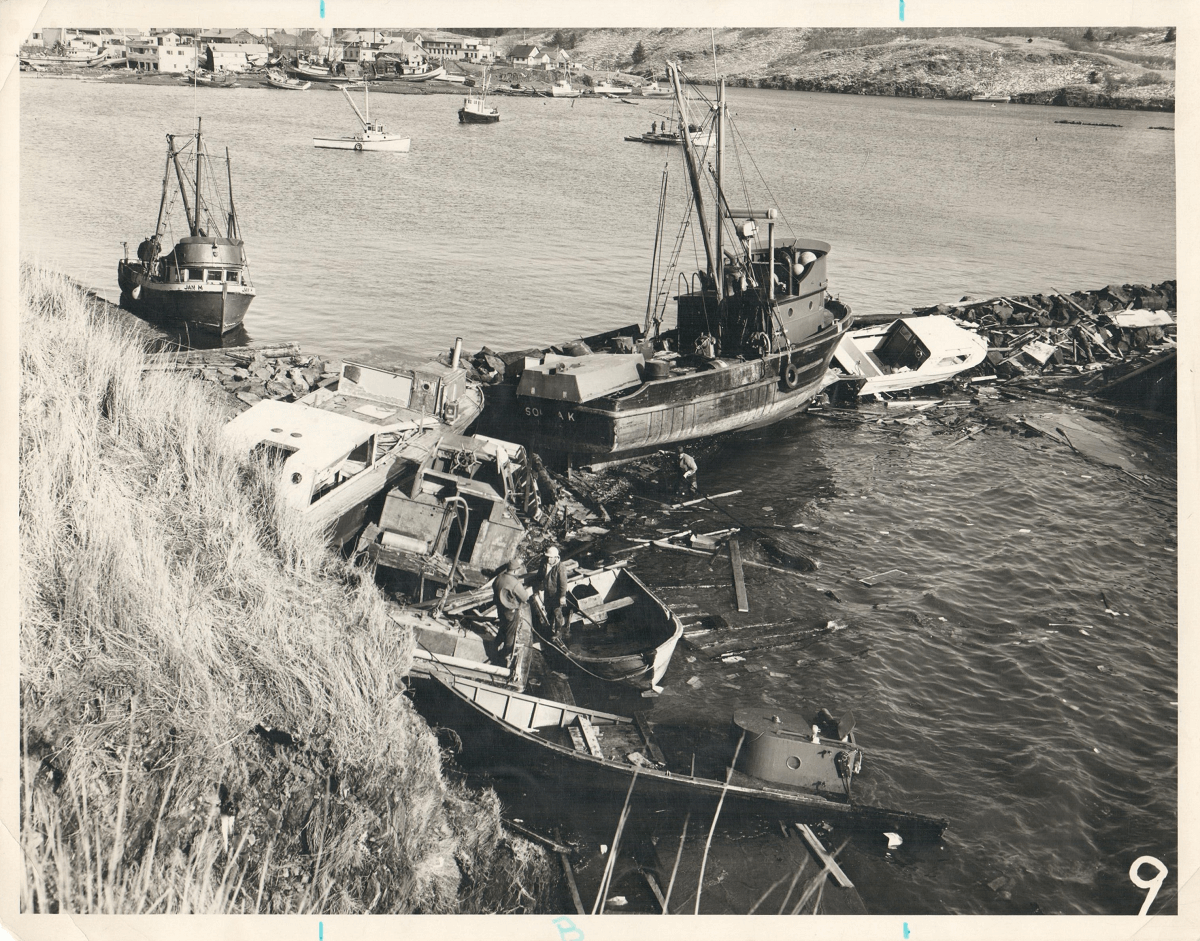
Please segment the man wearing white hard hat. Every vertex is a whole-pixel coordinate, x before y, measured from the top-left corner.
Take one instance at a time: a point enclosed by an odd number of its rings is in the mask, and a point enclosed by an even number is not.
[[[562,639],[564,633],[569,635],[567,603],[568,580],[557,546],[551,545],[546,548],[540,572],[539,585],[543,595],[543,600],[551,628],[556,638]]]

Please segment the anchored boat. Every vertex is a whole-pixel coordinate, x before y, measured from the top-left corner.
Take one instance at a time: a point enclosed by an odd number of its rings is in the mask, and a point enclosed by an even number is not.
[[[682,441],[771,423],[805,409],[821,385],[834,350],[845,331],[849,310],[828,295],[826,261],[831,245],[813,238],[777,237],[778,214],[775,208],[739,208],[729,202],[743,188],[723,186],[726,105],[723,84],[705,122],[716,124],[716,153],[701,154],[691,135],[681,132],[689,123],[679,67],[669,65],[679,116],[684,162],[707,263],[704,270],[676,278],[661,226],[657,234],[645,322],[587,337],[582,342],[522,358],[498,381],[484,388],[489,402],[483,418],[484,432],[521,443],[560,465],[600,466],[636,458]],[[702,163],[712,159],[717,194],[716,223],[711,226],[706,212],[708,174]],[[672,292],[677,305],[676,326],[668,330],[663,324]],[[665,173],[660,194],[660,220],[667,192]]]
[[[582,91],[573,87],[566,78],[555,82],[551,89],[551,97],[560,98],[576,98],[582,96]]]
[[[364,101],[364,111],[360,111],[349,93],[350,85],[338,87],[355,113],[362,128],[352,136],[336,138],[313,138],[314,147],[321,148],[350,150],[359,151],[408,152],[410,147],[410,138],[388,133],[381,122],[371,122],[369,111],[369,92],[367,83],[363,83]]]
[[[487,85],[487,73],[485,72],[483,84],[478,95],[465,97],[463,104],[458,113],[460,123],[495,123],[499,121],[499,110],[493,106],[489,106],[486,101]]]
[[[255,294],[249,275],[246,254],[233,201],[228,149],[225,158],[228,186],[228,210],[220,204],[220,194],[205,196],[201,183],[204,168],[211,168],[211,157],[205,152],[199,118],[196,132],[182,147],[176,147],[176,135],[167,135],[168,148],[159,212],[154,234],[139,245],[136,260],[129,259],[127,244],[125,257],[118,263],[118,281],[121,292],[121,305],[149,319],[224,334],[240,326]],[[170,253],[161,256],[161,239],[167,234],[169,222],[168,196],[173,170],[188,226],[188,235],[180,239]],[[181,158],[194,146],[194,163],[190,169]],[[193,179],[187,179],[191,168]]]

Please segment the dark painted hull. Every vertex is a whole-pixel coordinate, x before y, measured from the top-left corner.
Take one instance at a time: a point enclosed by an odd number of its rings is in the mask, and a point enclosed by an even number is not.
[[[458,113],[459,117],[460,123],[465,123],[484,124],[497,123],[500,119],[498,114],[488,115],[482,115],[478,113],[460,109]]]
[[[507,724],[474,703],[438,675],[429,675],[418,693],[417,706],[430,722],[455,730],[462,742],[460,762],[496,773],[512,774],[542,786],[547,780],[566,793],[586,793],[593,801],[622,801],[636,770],[635,792],[639,801],[663,808],[681,809],[697,805],[711,807],[725,790],[725,809],[776,818],[784,811],[792,821],[813,823],[826,821],[846,827],[899,832],[905,839],[937,840],[948,824],[944,819],[839,801],[801,791],[752,783],[732,783],[727,789],[722,781],[652,769],[576,751]],[[738,781],[757,782],[742,775]]]
[[[731,361],[726,367],[647,381],[632,393],[603,397],[577,404],[517,395],[514,380],[485,387],[487,405],[482,420],[486,433],[518,442],[546,457],[565,458],[572,464],[597,467],[632,459],[689,440],[771,424],[805,409],[819,389],[834,351],[845,330],[841,325],[794,349],[752,359]],[[788,388],[783,378],[789,364],[795,366],[794,387]]]
[[[147,319],[173,326],[183,325],[219,334],[227,333],[240,327],[255,295],[253,289],[242,285],[227,286],[223,289],[221,283],[166,283],[149,278],[138,266],[124,262],[118,262],[118,282],[121,289],[121,306]]]

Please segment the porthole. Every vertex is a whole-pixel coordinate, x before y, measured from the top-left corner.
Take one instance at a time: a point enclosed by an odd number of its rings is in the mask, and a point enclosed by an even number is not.
[[[789,769],[796,772],[801,766],[801,759],[796,756],[791,756],[786,760],[786,764]]]
[[[808,306],[810,310],[813,308],[813,301],[810,300],[808,303]]]
[[[293,484],[299,484],[302,479],[302,474],[298,472],[291,475],[291,480]]]
[[[290,436],[294,438],[298,438],[302,437],[302,433],[298,432],[292,432]]]
[[[795,311],[791,308],[788,309],[788,314],[789,318],[793,317]]]
[[[270,432],[278,434],[283,432],[283,428],[272,428]]]

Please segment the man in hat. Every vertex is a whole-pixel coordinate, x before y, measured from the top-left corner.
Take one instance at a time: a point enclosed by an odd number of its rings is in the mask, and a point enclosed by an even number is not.
[[[522,579],[526,572],[523,560],[517,559],[495,578],[493,585],[493,597],[501,623],[501,642],[498,649],[507,653],[508,664],[512,665],[523,646],[529,646],[532,641],[532,625],[528,602],[531,592]]]
[[[546,548],[539,576],[539,587],[543,594],[543,601],[552,631],[557,639],[564,639],[564,634],[569,638],[567,602],[568,581],[566,572],[560,558],[560,554],[557,546],[551,545]]]

